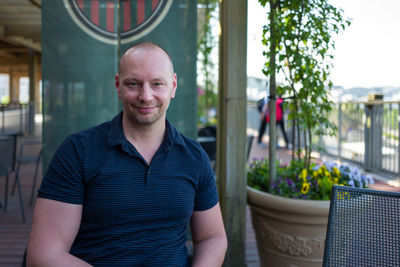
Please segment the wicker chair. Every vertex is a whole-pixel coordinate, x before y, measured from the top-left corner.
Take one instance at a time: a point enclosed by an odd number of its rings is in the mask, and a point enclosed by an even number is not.
[[[400,192],[392,192],[348,187],[344,186],[334,186],[332,192],[330,207],[323,264],[324,267],[333,266],[364,266],[377,266],[381,267],[390,266],[400,266]]]

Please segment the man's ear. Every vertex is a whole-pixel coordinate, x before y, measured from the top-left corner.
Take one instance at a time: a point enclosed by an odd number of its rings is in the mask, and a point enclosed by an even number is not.
[[[174,98],[175,96],[176,91],[177,87],[177,76],[175,72],[174,74],[172,84],[172,91],[171,98]]]
[[[117,93],[118,97],[120,97],[120,84],[118,72],[115,76],[115,86]]]

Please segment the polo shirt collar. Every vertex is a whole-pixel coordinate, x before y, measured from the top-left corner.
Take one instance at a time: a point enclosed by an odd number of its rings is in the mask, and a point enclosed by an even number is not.
[[[108,134],[107,143],[111,146],[124,145],[127,141],[123,131],[122,122],[122,118],[123,110],[118,115],[113,118],[111,122],[110,132]],[[184,145],[184,141],[182,137],[175,128],[167,119],[166,122],[166,129],[163,144],[160,146],[165,146],[165,149],[171,150],[175,144]]]
[[[108,134],[107,143],[111,146],[116,146],[121,144],[122,145],[126,139],[123,132],[122,123],[122,116],[123,112],[121,111],[119,114],[112,119],[111,124],[110,130]]]

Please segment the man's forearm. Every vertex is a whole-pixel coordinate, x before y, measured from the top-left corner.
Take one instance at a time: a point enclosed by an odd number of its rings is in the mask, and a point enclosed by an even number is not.
[[[225,236],[217,237],[205,240],[196,244],[194,244],[194,248],[192,264],[193,267],[218,267],[222,265],[224,260],[226,251],[227,249],[227,245]]]
[[[68,253],[64,252],[59,253],[51,255],[45,255],[41,256],[37,255],[31,255],[34,253],[29,253],[29,251],[28,250],[27,261],[27,266],[30,267],[50,267],[54,266],[63,267],[63,266],[68,267],[72,266],[77,267],[86,267],[91,266],[91,265],[76,257]]]

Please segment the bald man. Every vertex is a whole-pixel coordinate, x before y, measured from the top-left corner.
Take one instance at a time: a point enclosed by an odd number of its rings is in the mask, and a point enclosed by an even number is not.
[[[144,42],[130,47],[121,58],[119,72],[115,77],[115,87],[124,110],[111,121],[67,137],[55,153],[38,191],[27,255],[27,266],[222,266],[227,246],[227,241],[218,200],[214,176],[207,156],[199,144],[179,133],[166,119],[166,111],[177,90],[177,79],[170,56],[164,49],[154,43]],[[186,227],[190,222],[194,251],[192,260],[188,260],[186,243]]]

